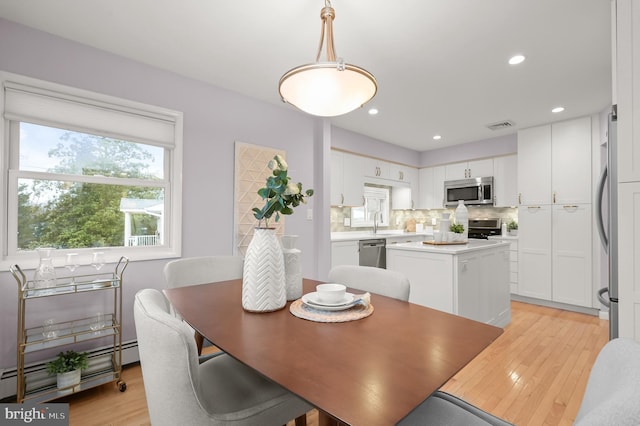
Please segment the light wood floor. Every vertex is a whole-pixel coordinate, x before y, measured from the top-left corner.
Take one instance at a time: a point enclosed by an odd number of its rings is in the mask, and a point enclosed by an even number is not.
[[[572,425],[582,399],[589,372],[599,351],[608,339],[608,322],[591,316],[516,302],[512,302],[512,323],[505,328],[504,334],[441,388],[458,396],[481,408],[518,425]],[[128,387],[125,393],[118,392],[112,383],[68,397],[65,401],[70,403],[70,426],[113,425],[150,425],[140,368],[135,365],[124,368],[123,377]],[[317,411],[308,414],[308,425],[317,426]]]

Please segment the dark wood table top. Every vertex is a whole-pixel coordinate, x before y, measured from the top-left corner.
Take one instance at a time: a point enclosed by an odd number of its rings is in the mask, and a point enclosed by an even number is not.
[[[339,421],[353,425],[394,425],[448,380],[501,334],[502,329],[414,304],[372,294],[373,314],[367,318],[343,323],[319,323],[297,318],[289,312],[289,302],[284,309],[270,313],[250,313],[243,310],[241,303],[241,279],[165,290],[166,296],[185,321],[225,352],[291,391]],[[313,292],[319,281],[304,279],[304,293]]]

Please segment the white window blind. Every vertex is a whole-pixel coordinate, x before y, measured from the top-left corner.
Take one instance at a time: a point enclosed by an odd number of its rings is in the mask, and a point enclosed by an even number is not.
[[[116,138],[155,145],[170,148],[174,147],[177,117],[169,112],[165,114],[141,109],[131,106],[111,103],[77,95],[57,92],[52,90],[4,81],[4,118],[10,120],[23,121],[66,128],[70,130],[100,134]]]

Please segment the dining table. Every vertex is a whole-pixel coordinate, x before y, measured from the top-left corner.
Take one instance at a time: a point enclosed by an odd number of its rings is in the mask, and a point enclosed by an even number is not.
[[[370,314],[360,319],[342,322],[321,322],[301,318],[291,313],[291,300],[281,310],[261,313],[245,311],[242,306],[242,279],[165,289],[164,293],[174,308],[187,323],[225,353],[287,389],[318,409],[320,425],[342,423],[349,425],[394,425],[410,413],[496,339],[503,332],[500,328],[412,303],[375,294],[370,295]],[[313,293],[320,281],[303,279],[303,294]],[[363,293],[348,289],[353,294]]]

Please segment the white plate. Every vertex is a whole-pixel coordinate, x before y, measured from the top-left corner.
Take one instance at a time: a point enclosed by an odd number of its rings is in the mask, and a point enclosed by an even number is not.
[[[309,293],[302,296],[302,302],[308,306],[315,309],[331,311],[336,311],[348,309],[353,307],[354,295],[350,293],[346,293],[344,299],[338,303],[332,304],[327,304],[318,300],[317,293],[313,292],[314,293]]]

